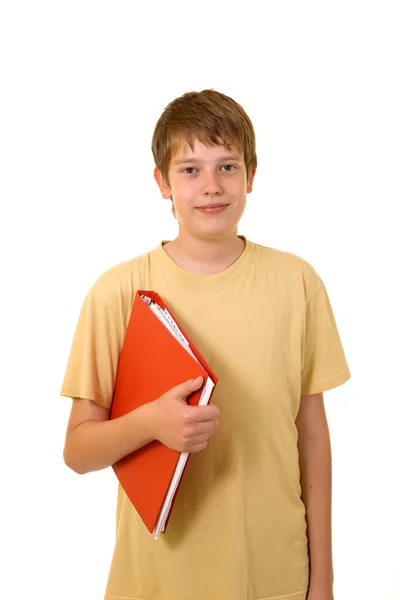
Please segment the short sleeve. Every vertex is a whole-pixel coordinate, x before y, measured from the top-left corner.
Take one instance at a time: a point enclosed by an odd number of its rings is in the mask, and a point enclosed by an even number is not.
[[[61,390],[61,395],[73,398],[87,398],[107,408],[111,407],[119,357],[122,346],[124,334],[122,323],[117,311],[105,301],[95,285],[87,295],[82,306],[72,343],[66,370]]]
[[[351,376],[337,328],[331,305],[325,286],[322,282],[316,293],[308,300],[306,308],[305,329],[303,341],[301,395],[309,395],[329,390],[346,382]]]

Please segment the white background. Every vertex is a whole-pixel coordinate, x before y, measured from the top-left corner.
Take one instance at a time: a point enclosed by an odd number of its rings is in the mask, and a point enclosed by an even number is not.
[[[167,201],[162,199],[152,175],[151,138],[156,121],[167,104],[183,92],[213,88],[233,97],[247,110],[256,130],[259,167],[239,231],[255,242],[300,254],[316,268],[327,288],[352,374],[350,382],[325,394],[332,441],[334,477],[333,521],[336,600],[400,600],[399,502],[399,268],[399,138],[399,20],[396,2],[344,1],[149,2],[117,1],[22,2],[7,0],[0,8],[1,280],[1,537],[2,555],[0,597],[6,599],[97,600],[103,597],[114,541],[116,482],[111,469],[78,477],[63,464],[62,455],[65,430],[71,401],[58,395],[80,306],[89,287],[106,268],[153,248],[162,239],[171,239],[178,232]]]

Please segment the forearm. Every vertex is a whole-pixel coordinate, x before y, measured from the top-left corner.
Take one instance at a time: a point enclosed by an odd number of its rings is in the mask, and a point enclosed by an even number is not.
[[[301,478],[302,497],[306,508],[307,525],[309,545],[310,567],[310,585],[323,588],[333,585],[332,538],[332,525],[331,521],[332,503],[332,470],[331,451],[329,431],[327,427],[321,435],[315,436],[299,435],[299,458]]]
[[[87,421],[81,424],[73,430],[66,440],[64,451],[64,459],[67,465],[77,473],[82,474],[107,468],[129,454],[154,440],[149,430],[149,404],[143,406],[119,418],[103,421]]]

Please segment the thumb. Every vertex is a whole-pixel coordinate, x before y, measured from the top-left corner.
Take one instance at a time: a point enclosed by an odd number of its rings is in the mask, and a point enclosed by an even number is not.
[[[178,393],[180,397],[185,398],[191,393],[199,389],[203,382],[203,377],[200,376],[195,379],[193,379],[186,381],[175,388]]]
[[[200,388],[203,383],[203,378],[204,377],[200,376],[195,379],[191,380],[189,380],[190,386],[194,390],[196,390]]]

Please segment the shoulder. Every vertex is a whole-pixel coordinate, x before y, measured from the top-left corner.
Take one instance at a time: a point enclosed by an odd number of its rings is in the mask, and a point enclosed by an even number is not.
[[[119,311],[128,310],[132,303],[134,295],[137,289],[140,289],[142,279],[145,272],[149,257],[149,252],[136,257],[116,264],[110,267],[100,274],[89,289],[86,300],[92,302],[101,303],[112,309]]]
[[[323,285],[322,279],[313,266],[308,261],[296,254],[291,252],[265,246],[259,244],[255,244],[258,251],[260,267],[274,273],[274,276],[284,281],[289,285],[301,286],[308,301]]]

